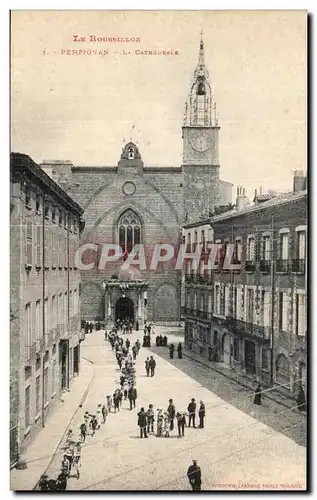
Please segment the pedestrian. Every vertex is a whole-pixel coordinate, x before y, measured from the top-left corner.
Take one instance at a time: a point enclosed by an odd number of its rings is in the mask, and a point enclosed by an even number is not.
[[[118,391],[116,390],[113,396],[114,409],[115,413],[120,410],[120,401],[118,393]]]
[[[167,412],[164,413],[163,428],[162,430],[164,434],[164,437],[170,437],[169,431],[170,429],[170,421],[169,416]]]
[[[178,437],[184,437],[184,435],[185,421],[186,421],[184,412],[177,412],[176,415],[177,422],[178,428]]]
[[[73,442],[73,433],[72,429],[69,429],[66,437],[66,447],[70,446]]]
[[[145,361],[145,365],[146,375],[148,378],[150,371],[150,359],[148,356]]]
[[[149,365],[151,377],[153,377],[155,373],[156,363],[156,362],[153,357],[154,356],[150,356],[149,363]]]
[[[68,458],[66,454],[64,454],[63,459],[61,465],[61,471],[68,475],[69,475],[70,466]]]
[[[148,434],[150,432],[154,433],[154,415],[153,404],[150,404],[147,413],[147,430]]]
[[[119,407],[123,406],[122,405],[123,394],[121,389],[118,389],[117,392],[119,403]]]
[[[298,410],[302,412],[306,412],[307,406],[305,394],[303,387],[300,384],[298,394],[296,399]]]
[[[74,453],[74,466],[76,469],[76,476],[78,480],[80,476],[80,473],[79,469],[81,466],[81,447],[79,443],[78,443]]]
[[[179,343],[177,348],[178,358],[178,359],[182,359],[182,345],[183,344]]]
[[[93,329],[93,325],[94,324],[90,323],[89,328],[90,333],[92,333]]]
[[[171,359],[173,359],[175,347],[174,344],[171,344],[169,347],[170,360]]]
[[[199,428],[204,428],[205,409],[205,406],[202,400],[201,399],[198,414],[200,422],[199,424]]]
[[[127,351],[128,349],[129,351],[130,344],[131,344],[129,339],[127,338],[125,343]]]
[[[108,411],[105,405],[102,405],[102,407],[101,411],[103,419],[103,423],[107,422],[106,421],[107,415],[108,415]]]
[[[196,407],[196,403],[194,398],[192,398],[191,401],[188,406],[187,411],[188,409],[189,420],[188,427],[192,426],[191,425],[191,422],[193,422],[193,426],[195,429],[195,419]]]
[[[193,491],[200,491],[201,489],[201,470],[199,466],[197,464],[197,460],[193,460],[193,464],[188,468],[187,475],[188,479]]]
[[[107,407],[108,413],[111,413],[112,403],[112,399],[111,395],[107,395],[106,398],[107,396]]]
[[[164,420],[164,416],[161,408],[156,411],[158,412],[157,415],[157,437],[161,437],[162,436]]]
[[[134,409],[136,406],[137,392],[136,388],[132,385],[132,386],[128,392],[128,397],[130,404],[130,410],[132,410],[132,406]]]
[[[68,471],[70,475],[70,473],[72,468],[73,462],[74,452],[73,448],[69,446],[67,449],[65,454],[67,459],[69,463],[69,467]]]
[[[81,440],[84,444],[86,437],[87,429],[87,425],[86,423],[82,423],[80,426],[80,434]]]
[[[133,360],[137,359],[136,358],[137,352],[136,353],[136,348],[135,344],[132,348]]]
[[[136,331],[139,331],[139,321],[136,321]]]
[[[38,485],[39,489],[42,491],[50,491],[48,485],[48,475],[46,474],[42,474],[44,475],[41,475]]]
[[[57,476],[56,482],[54,490],[50,489],[50,491],[65,491],[67,487],[67,482],[68,474],[63,471]]]
[[[147,438],[147,428],[146,430],[147,422],[147,415],[142,406],[140,410],[138,413],[138,425],[140,428],[140,437],[143,438],[143,437]]]
[[[257,388],[255,390],[254,401],[252,402],[256,405],[260,405],[262,404],[261,400],[262,394],[261,384],[258,384]]]
[[[166,335],[165,337],[164,335],[163,339],[162,343],[163,341],[163,346],[166,347],[167,347],[168,340]]]
[[[98,422],[96,416],[94,415],[92,415],[91,421],[92,437],[95,435],[95,432],[98,426]]]
[[[101,429],[100,428],[102,421],[101,404],[100,405],[99,403],[98,408],[96,412],[97,428],[97,429]]]
[[[171,432],[174,428],[174,420],[176,415],[176,411],[175,406],[172,399],[169,399],[169,405],[167,409],[167,413],[169,418],[170,428]]]

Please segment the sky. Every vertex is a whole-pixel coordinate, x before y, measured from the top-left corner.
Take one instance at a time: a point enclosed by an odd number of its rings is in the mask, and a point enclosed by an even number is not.
[[[76,165],[117,165],[123,145],[131,138],[138,144],[145,165],[179,166],[182,162],[182,127],[185,105],[194,71],[197,64],[201,29],[203,33],[206,61],[219,117],[220,133],[220,178],[244,187],[251,198],[255,189],[291,190],[294,170],[306,170],[306,88],[307,70],[306,33],[307,23],[305,11],[64,11],[13,11],[11,17],[11,151],[28,154],[38,163],[44,160],[69,160]],[[105,37],[140,37],[140,42],[110,43],[89,41],[90,35]],[[62,50],[110,50],[106,56],[66,55]],[[177,50],[180,54],[167,56],[144,56],[133,53],[137,50]],[[73,35],[87,38],[82,42],[73,42]]]

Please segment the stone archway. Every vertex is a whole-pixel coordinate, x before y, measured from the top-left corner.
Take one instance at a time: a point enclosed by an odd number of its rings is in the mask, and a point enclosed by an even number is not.
[[[121,297],[116,301],[115,306],[115,320],[124,320],[130,318],[133,322],[135,317],[134,308],[134,304],[131,298],[127,297]]]

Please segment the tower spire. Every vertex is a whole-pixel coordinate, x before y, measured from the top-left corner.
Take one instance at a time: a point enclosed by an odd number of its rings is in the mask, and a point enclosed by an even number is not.
[[[194,74],[194,78],[196,78],[200,76],[204,76],[208,81],[209,75],[209,74],[205,64],[204,46],[203,37],[203,30],[201,30],[200,34],[201,36],[199,52],[199,55],[198,64]]]
[[[203,126],[213,126],[216,122],[213,111],[213,107],[214,101],[211,87],[209,81],[209,73],[205,63],[204,45],[203,36],[203,31],[201,30],[200,35],[200,39],[198,63],[194,72],[188,102],[185,108],[185,116],[184,125]]]

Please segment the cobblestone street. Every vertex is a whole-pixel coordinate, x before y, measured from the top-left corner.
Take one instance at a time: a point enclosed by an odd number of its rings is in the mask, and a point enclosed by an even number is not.
[[[253,405],[253,399],[254,395],[252,391],[230,379],[230,367],[225,368],[228,372],[228,377],[216,371],[212,368],[214,364],[210,362],[205,358],[200,358],[207,366],[192,359],[186,355],[193,356],[191,352],[184,349],[182,360],[178,360],[176,352],[173,360],[170,360],[168,348],[160,347],[154,347],[152,342],[151,351],[170,363],[181,371],[224,400],[249,415],[255,416],[258,420],[289,437],[302,446],[306,446],[306,413],[301,413],[297,410],[295,400],[289,402],[289,408],[264,396],[267,394],[271,397],[273,392],[269,390],[263,392],[262,405],[259,409]],[[175,346],[179,341],[183,342],[183,333],[174,329],[175,333],[169,335],[170,342],[174,342]]]
[[[246,406],[242,411],[236,408],[235,397],[242,405],[242,398],[233,393],[229,403],[230,388],[225,384],[224,397],[219,398],[220,382],[213,382],[217,390],[207,386],[208,370],[202,375],[202,367],[193,367],[193,362],[186,359],[170,362],[167,358],[166,348],[158,348],[156,375],[152,378],[145,377],[144,360],[151,351],[142,347],[136,362],[138,396],[136,410],[128,411],[128,401],[124,401],[119,413],[109,415],[106,423],[101,426],[94,437],[88,436],[82,451],[82,463],[79,480],[72,476],[68,482],[67,490],[139,490],[190,490],[185,472],[194,457],[202,468],[203,490],[240,488],[249,489],[264,489],[264,484],[278,485],[283,489],[305,489],[305,471],[306,449],[256,419],[256,413],[248,415]],[[166,408],[170,397],[174,399],[176,409],[186,409],[190,398],[194,397],[198,403],[201,398],[206,404],[206,429],[185,429],[185,439],[177,439],[177,431],[173,431],[170,438],[157,438],[152,435],[147,439],[139,439],[136,414],[143,405],[146,409],[151,402],[155,408]],[[93,362],[94,376],[86,399],[69,426],[76,433],[86,411],[95,412],[97,405],[104,402],[106,393],[114,391],[118,375],[117,364],[108,342],[104,341],[103,332],[95,332],[87,336],[82,346],[82,356]],[[59,473],[63,450],[61,446],[48,468],[49,477],[55,477]],[[131,341],[142,337],[142,332],[134,332],[130,337]],[[287,427],[291,422],[280,417],[282,427]],[[260,412],[269,414],[270,410],[265,406]],[[278,412],[286,409],[276,408],[275,419]]]

